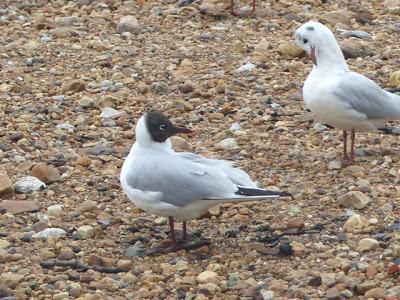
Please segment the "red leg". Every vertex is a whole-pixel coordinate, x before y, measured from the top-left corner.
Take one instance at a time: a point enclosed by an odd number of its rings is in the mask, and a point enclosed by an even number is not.
[[[350,160],[347,153],[347,131],[343,130],[343,153],[342,162],[342,167],[345,167],[349,165],[350,161]]]
[[[351,134],[351,144],[350,155],[350,159],[353,160],[355,156],[354,154],[354,150],[355,136],[355,129],[352,129]]]
[[[177,247],[176,240],[175,232],[174,227],[174,221],[173,217],[168,217],[170,229],[170,234],[171,246],[171,250],[174,251],[175,251]]]
[[[344,130],[343,133],[343,159],[347,159],[346,160],[348,159],[347,150],[347,131]]]
[[[183,241],[187,240],[187,225],[186,221],[183,221],[182,225],[182,229],[183,233],[182,236],[182,240],[185,240]]]
[[[253,4],[252,13],[255,13],[256,7],[256,0],[253,0]]]

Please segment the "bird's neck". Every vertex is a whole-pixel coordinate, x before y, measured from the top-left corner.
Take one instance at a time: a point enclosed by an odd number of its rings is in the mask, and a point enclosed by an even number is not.
[[[329,71],[330,70],[337,70],[339,69],[343,71],[349,71],[349,69],[342,52],[339,46],[336,41],[332,41],[326,45],[321,46],[316,48],[316,54],[317,66],[313,66],[314,69],[321,69]]]
[[[149,140],[139,141],[137,140],[134,144],[131,150],[131,153],[143,152],[158,151],[162,151],[169,152],[173,151],[171,144],[170,139],[167,139],[166,141],[162,143],[150,141]]]

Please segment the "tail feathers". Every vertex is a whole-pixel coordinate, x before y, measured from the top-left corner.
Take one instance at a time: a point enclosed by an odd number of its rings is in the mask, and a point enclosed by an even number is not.
[[[282,197],[292,197],[291,193],[284,192],[280,192],[269,190],[253,188],[241,187],[238,186],[238,190],[235,194],[236,196],[229,197],[213,198],[208,198],[204,200],[217,200],[223,202],[238,202],[255,201],[270,200]]]
[[[400,135],[400,128],[398,127],[392,127],[384,126],[386,127],[378,128],[378,130],[379,130],[385,133],[385,134],[389,134]]]
[[[234,194],[246,196],[274,196],[287,197],[291,197],[292,195],[291,193],[274,191],[270,190],[254,188],[242,187],[238,187],[238,191]]]

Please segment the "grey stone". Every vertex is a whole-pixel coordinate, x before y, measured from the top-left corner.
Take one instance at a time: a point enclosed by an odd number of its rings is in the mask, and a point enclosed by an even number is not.
[[[121,34],[125,32],[129,32],[134,34],[138,34],[141,30],[141,26],[138,21],[135,17],[131,15],[128,15],[121,18],[118,25],[117,26],[117,32]]]
[[[47,228],[37,233],[32,236],[33,238],[46,239],[49,237],[58,237],[66,235],[66,231],[60,228]]]
[[[18,193],[22,193],[25,194],[30,193],[33,191],[37,191],[42,190],[46,188],[46,184],[37,178],[33,176],[27,176],[20,179],[16,182],[14,186],[14,190]]]
[[[94,155],[110,155],[114,153],[114,151],[113,149],[102,144],[99,144],[90,149],[90,153]]]

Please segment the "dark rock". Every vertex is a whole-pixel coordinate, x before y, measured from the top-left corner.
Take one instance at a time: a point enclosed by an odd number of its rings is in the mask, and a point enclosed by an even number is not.
[[[15,132],[10,135],[10,140],[14,142],[16,142],[23,138],[24,138],[24,134],[21,132]]]
[[[311,278],[308,283],[309,286],[320,286],[322,284],[322,280],[321,276],[318,276]]]
[[[9,297],[12,296],[12,292],[11,289],[10,289],[5,285],[1,283],[0,284],[0,298],[2,299],[6,297],[14,298],[15,299],[14,297]]]
[[[293,253],[292,246],[291,248],[290,242],[288,242],[281,244],[279,247],[279,253],[283,255],[288,256],[292,255]]]
[[[114,151],[113,149],[102,144],[99,144],[90,149],[90,153],[93,155],[110,155],[114,153]]]

